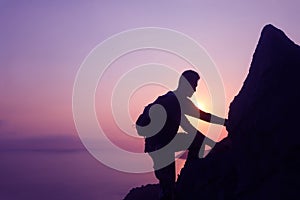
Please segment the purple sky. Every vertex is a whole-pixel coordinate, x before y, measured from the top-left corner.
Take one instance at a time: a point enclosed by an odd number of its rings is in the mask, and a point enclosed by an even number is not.
[[[84,59],[95,46],[109,37],[122,31],[134,28],[145,27],[159,27],[173,29],[189,35],[205,48],[215,63],[222,77],[225,86],[226,102],[227,107],[241,87],[249,68],[253,52],[257,43],[261,29],[264,25],[271,23],[281,29],[296,43],[300,44],[300,3],[296,1],[253,1],[249,2],[235,1],[132,1],[20,1],[0,0],[0,95],[0,127],[1,159],[0,176],[1,182],[0,197],[7,199],[41,199],[43,191],[53,194],[50,199],[61,199],[54,197],[56,193],[66,199],[73,196],[73,191],[82,189],[79,199],[107,199],[120,198],[117,194],[124,194],[132,187],[148,181],[155,181],[152,175],[138,175],[124,174],[108,168],[96,161],[84,151],[78,139],[72,116],[72,91],[76,73]],[[79,153],[58,151],[54,153],[48,151],[67,148],[72,149],[81,149]],[[31,187],[40,187],[39,192],[34,197],[34,191]],[[40,152],[30,151],[30,149],[48,149]],[[95,176],[87,174],[86,170],[91,171]],[[111,180],[106,183],[97,179]],[[100,83],[110,85],[110,81]],[[119,191],[109,190],[113,187]],[[89,166],[83,166],[85,161]],[[101,109],[96,113],[103,113]],[[38,170],[35,176],[31,175]],[[85,170],[81,175],[81,169]],[[100,189],[105,185],[106,189]],[[16,195],[17,190],[21,192]]]

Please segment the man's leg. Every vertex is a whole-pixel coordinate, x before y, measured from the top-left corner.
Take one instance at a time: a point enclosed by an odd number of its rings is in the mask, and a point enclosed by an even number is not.
[[[189,150],[187,160],[186,162],[189,162],[196,159],[199,159],[199,155],[200,149],[205,138],[205,137],[202,133],[198,132],[197,133],[193,141],[188,150]]]
[[[161,191],[160,194],[160,199],[163,200],[172,200],[174,199],[175,185],[175,162],[174,162],[169,165],[161,169],[155,170],[155,174],[159,181]]]
[[[156,177],[159,181],[160,186],[160,190],[159,199],[162,200],[172,200],[174,199],[175,185],[175,162],[174,153],[169,153],[165,155],[155,155],[150,153],[149,155],[150,155],[154,163],[154,172]],[[161,163],[162,159],[170,159],[174,160],[170,164],[166,166],[161,168]],[[169,158],[164,157],[169,156]],[[171,159],[170,157],[171,155],[172,157]]]

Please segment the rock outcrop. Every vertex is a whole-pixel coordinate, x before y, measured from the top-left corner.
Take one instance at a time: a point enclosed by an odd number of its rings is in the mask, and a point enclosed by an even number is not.
[[[125,200],[154,200],[158,199],[159,189],[159,185],[157,184],[149,184],[145,186],[142,186],[138,188],[131,189],[129,193],[128,193],[124,199]]]
[[[177,183],[178,195],[179,199],[187,199],[232,200],[237,199],[241,200],[256,199],[299,199],[298,192],[300,185],[300,132],[298,127],[300,110],[300,91],[299,87],[300,73],[300,47],[292,42],[282,31],[271,25],[267,25],[263,28],[250,68],[249,73],[240,92],[234,99],[230,106],[227,129],[229,134],[227,138],[216,144],[212,151],[203,159],[186,164],[182,171]]]
[[[300,152],[300,132],[297,126],[299,118],[300,104],[299,76],[300,74],[300,47],[292,42],[282,31],[276,28],[271,25],[267,25],[263,30],[258,44],[254,54],[249,73],[241,90],[230,105],[228,130],[232,143],[233,153],[237,170],[237,186],[236,191],[238,199],[297,199],[297,195],[299,186]]]

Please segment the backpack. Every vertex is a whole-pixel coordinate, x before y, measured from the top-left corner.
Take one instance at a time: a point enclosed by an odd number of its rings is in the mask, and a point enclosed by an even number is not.
[[[166,97],[160,96],[154,102],[147,105],[144,109],[142,113],[141,113],[136,121],[136,128],[138,135],[149,138],[155,135],[161,131],[165,124],[167,117],[167,113],[164,106],[164,100],[162,100]]]
[[[146,129],[142,128],[150,124],[151,120],[150,116],[149,115],[149,111],[151,107],[154,103],[151,103],[147,105],[137,119],[135,125],[136,123],[136,128],[138,135],[145,137],[150,136],[150,133],[146,131],[144,130]]]

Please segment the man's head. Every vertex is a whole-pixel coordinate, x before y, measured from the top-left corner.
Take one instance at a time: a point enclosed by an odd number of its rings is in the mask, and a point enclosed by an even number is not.
[[[200,77],[198,73],[192,70],[187,70],[183,72],[179,79],[179,82],[177,90],[180,94],[184,96],[191,97],[196,90],[197,84],[198,86],[198,82],[200,78]]]

